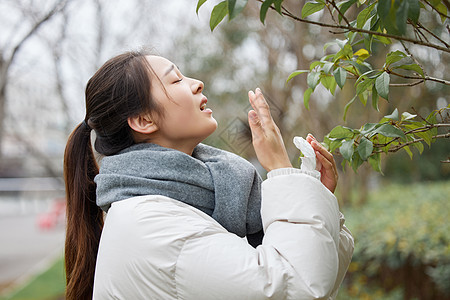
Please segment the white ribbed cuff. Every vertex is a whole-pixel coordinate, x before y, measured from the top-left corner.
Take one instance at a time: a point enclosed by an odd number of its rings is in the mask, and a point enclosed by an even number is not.
[[[280,169],[275,169],[267,173],[267,178],[271,178],[277,176],[283,175],[298,174],[306,174],[311,176],[319,180],[321,175],[319,171],[315,170],[311,171],[307,170],[303,170],[295,168],[278,168]]]

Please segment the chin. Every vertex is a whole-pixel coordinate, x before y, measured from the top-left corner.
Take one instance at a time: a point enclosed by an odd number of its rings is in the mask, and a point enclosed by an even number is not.
[[[218,125],[217,121],[213,118],[211,118],[211,122],[206,127],[204,137],[203,139],[205,139],[213,133],[214,133],[218,126]]]
[[[216,121],[213,117],[211,121],[210,131],[208,134],[208,136],[210,135],[217,129],[218,125],[217,121]]]

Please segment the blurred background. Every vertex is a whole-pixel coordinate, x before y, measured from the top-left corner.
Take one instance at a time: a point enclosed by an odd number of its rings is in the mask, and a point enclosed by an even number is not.
[[[450,104],[449,86],[430,81],[407,89],[391,89],[391,103],[380,101],[380,113],[355,102],[349,110],[345,123],[342,118],[345,105],[353,95],[351,87],[339,91],[333,96],[318,87],[311,97],[309,111],[303,105],[303,92],[307,89],[306,74],[298,76],[287,84],[287,76],[296,69],[309,69],[310,62],[323,56],[323,45],[336,37],[325,28],[294,22],[269,11],[265,27],[259,20],[259,2],[250,0],[243,13],[246,18],[238,18],[217,27],[212,34],[209,28],[209,17],[212,7],[220,1],[207,1],[196,15],[197,1],[172,0],[168,1],[146,0],[0,0],[0,299],[63,299],[65,278],[63,265],[64,223],[64,184],[62,178],[62,160],[66,140],[73,128],[84,119],[84,89],[87,81],[101,64],[109,58],[124,51],[145,47],[175,62],[185,75],[202,80],[205,84],[205,94],[219,124],[218,130],[204,142],[237,153],[254,163],[265,177],[255,158],[246,119],[249,108],[246,91],[260,87],[271,105],[272,113],[283,134],[293,164],[298,167],[298,152],[291,142],[294,136],[305,136],[311,132],[319,141],[334,127],[340,124],[357,127],[391,113],[395,105],[401,111],[411,111],[411,105],[423,116]],[[401,151],[382,158],[383,176],[362,165],[355,174],[350,168],[342,170],[339,156],[335,156],[340,173],[337,195],[348,226],[354,235],[356,244],[354,258],[340,292],[339,299],[450,299],[450,164],[441,162],[450,157],[450,144],[447,138],[437,142],[412,158]],[[445,74],[449,74],[449,57],[429,49],[410,48],[432,75],[447,79]],[[386,53],[400,47],[393,44],[387,47],[377,46],[381,64]],[[374,65],[378,64],[376,55],[369,61]],[[305,1],[285,0],[285,4],[296,3]],[[448,41],[448,32],[442,35]],[[314,18],[322,18],[319,12]]]

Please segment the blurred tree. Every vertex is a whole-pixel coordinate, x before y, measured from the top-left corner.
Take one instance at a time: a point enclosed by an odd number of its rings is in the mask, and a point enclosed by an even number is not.
[[[5,114],[5,111],[7,99],[7,91],[10,69],[20,50],[27,41],[36,34],[41,26],[46,23],[59,13],[66,7],[68,0],[61,0],[54,3],[52,7],[43,13],[37,13],[30,10],[25,4],[19,3],[14,3],[18,6],[22,6],[24,9],[20,11],[22,13],[22,17],[18,19],[14,30],[10,36],[5,40],[3,45],[0,49],[0,158],[1,156],[1,147],[3,139]],[[15,34],[18,27],[25,23],[25,34],[18,39],[12,34]],[[24,22],[24,18],[29,20],[29,22]]]
[[[165,33],[159,32],[156,25],[160,20],[156,17],[148,18],[159,4],[155,1],[146,1],[136,0],[127,2],[98,0],[93,1],[77,0],[61,0],[47,1],[36,0],[32,1],[0,1],[0,23],[2,27],[0,38],[0,147],[4,156],[0,159],[0,176],[61,176],[62,172],[61,160],[67,136],[84,115],[83,100],[83,92],[87,80],[106,59],[120,51],[129,50],[132,44],[147,44],[158,40]]]

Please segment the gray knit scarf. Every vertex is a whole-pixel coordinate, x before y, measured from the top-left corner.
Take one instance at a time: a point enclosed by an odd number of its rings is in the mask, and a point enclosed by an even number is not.
[[[97,204],[106,212],[109,208],[111,203],[136,196],[147,195],[160,195],[167,196],[193,206],[211,216],[229,231],[242,237],[251,234],[261,231],[262,227],[260,213],[261,191],[261,179],[253,165],[244,159],[232,153],[202,144],[198,145],[194,150],[192,156],[176,150],[149,143],[143,143],[134,145],[112,156],[106,156],[102,160],[99,174],[94,178],[97,185]]]

